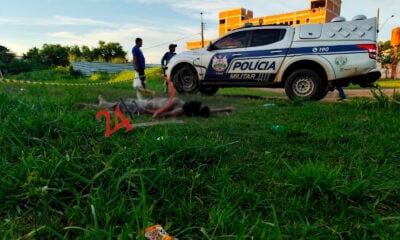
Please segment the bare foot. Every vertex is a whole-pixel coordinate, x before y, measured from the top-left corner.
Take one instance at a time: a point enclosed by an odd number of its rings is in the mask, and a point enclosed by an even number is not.
[[[98,96],[99,105],[102,105],[105,101],[106,103],[106,101],[101,94]]]

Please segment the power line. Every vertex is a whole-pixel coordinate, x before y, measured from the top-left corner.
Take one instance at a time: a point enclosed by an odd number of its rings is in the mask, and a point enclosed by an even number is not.
[[[192,35],[187,36],[177,39],[170,41],[164,42],[150,47],[146,47],[145,49],[149,49],[154,48],[168,44],[172,42],[174,42],[186,39],[200,34],[200,32]]]

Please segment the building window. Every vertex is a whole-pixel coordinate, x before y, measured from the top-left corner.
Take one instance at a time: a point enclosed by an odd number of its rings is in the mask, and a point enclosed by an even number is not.
[[[315,1],[311,3],[311,8],[314,8],[325,7],[325,0],[317,0],[319,1]]]

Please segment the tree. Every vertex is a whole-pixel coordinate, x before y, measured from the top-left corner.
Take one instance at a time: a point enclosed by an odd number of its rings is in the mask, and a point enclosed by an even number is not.
[[[82,45],[82,58],[85,60],[90,62],[93,61],[93,54],[89,47],[84,45],[83,47]]]
[[[119,43],[111,42],[107,43],[101,40],[97,43],[99,43],[99,47],[93,49],[93,59],[98,59],[96,60],[107,62],[112,62],[114,58],[115,59],[119,59],[121,58],[126,59],[127,52],[124,51],[122,47]]]
[[[4,70],[4,74],[9,73],[19,73],[24,71],[28,71],[31,69],[29,65],[29,64],[22,60],[16,58],[15,54],[11,52],[10,51],[9,49],[5,47],[0,45],[0,70]]]
[[[378,44],[378,56],[377,60],[380,64],[381,62],[382,67],[386,64],[388,64],[392,62],[393,57],[393,53],[392,48],[390,44],[390,40],[384,42],[383,41],[379,41]]]
[[[78,61],[81,60],[81,59],[83,55],[81,49],[80,50],[79,46],[75,45],[73,46],[68,49],[69,51],[69,60],[70,62],[74,61]]]
[[[0,60],[3,64],[7,64],[12,63],[10,62],[16,58],[14,57],[16,57],[14,53],[11,53],[9,49],[1,45],[0,46]]]
[[[8,72],[11,73],[16,74],[24,72],[28,72],[32,70],[32,65],[28,62],[26,60],[20,59],[13,59],[8,66]]]
[[[46,65],[53,66],[65,66],[69,65],[68,56],[68,49],[58,44],[44,44],[41,50],[40,49],[40,54],[42,58],[43,63]]]
[[[36,47],[33,48],[28,50],[29,51],[25,54],[23,54],[23,59],[27,60],[33,63],[40,64],[42,63],[42,58],[40,54],[40,50]]]

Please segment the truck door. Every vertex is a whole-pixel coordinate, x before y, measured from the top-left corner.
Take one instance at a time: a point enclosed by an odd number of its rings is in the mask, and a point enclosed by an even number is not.
[[[208,59],[209,63],[206,71],[205,82],[209,81],[216,82],[225,82],[226,85],[262,85],[267,83],[273,81],[286,55],[290,43],[288,35],[288,27],[263,27],[261,28],[254,28],[241,31],[235,32],[220,39],[212,45],[212,49],[207,54],[208,56],[203,60]]]
[[[227,68],[229,63],[239,54],[246,51],[249,41],[251,36],[249,31],[235,31],[221,38],[214,43],[210,45],[206,52],[201,57],[201,64],[205,69],[205,82],[223,81],[228,79],[227,75],[225,71]]]

